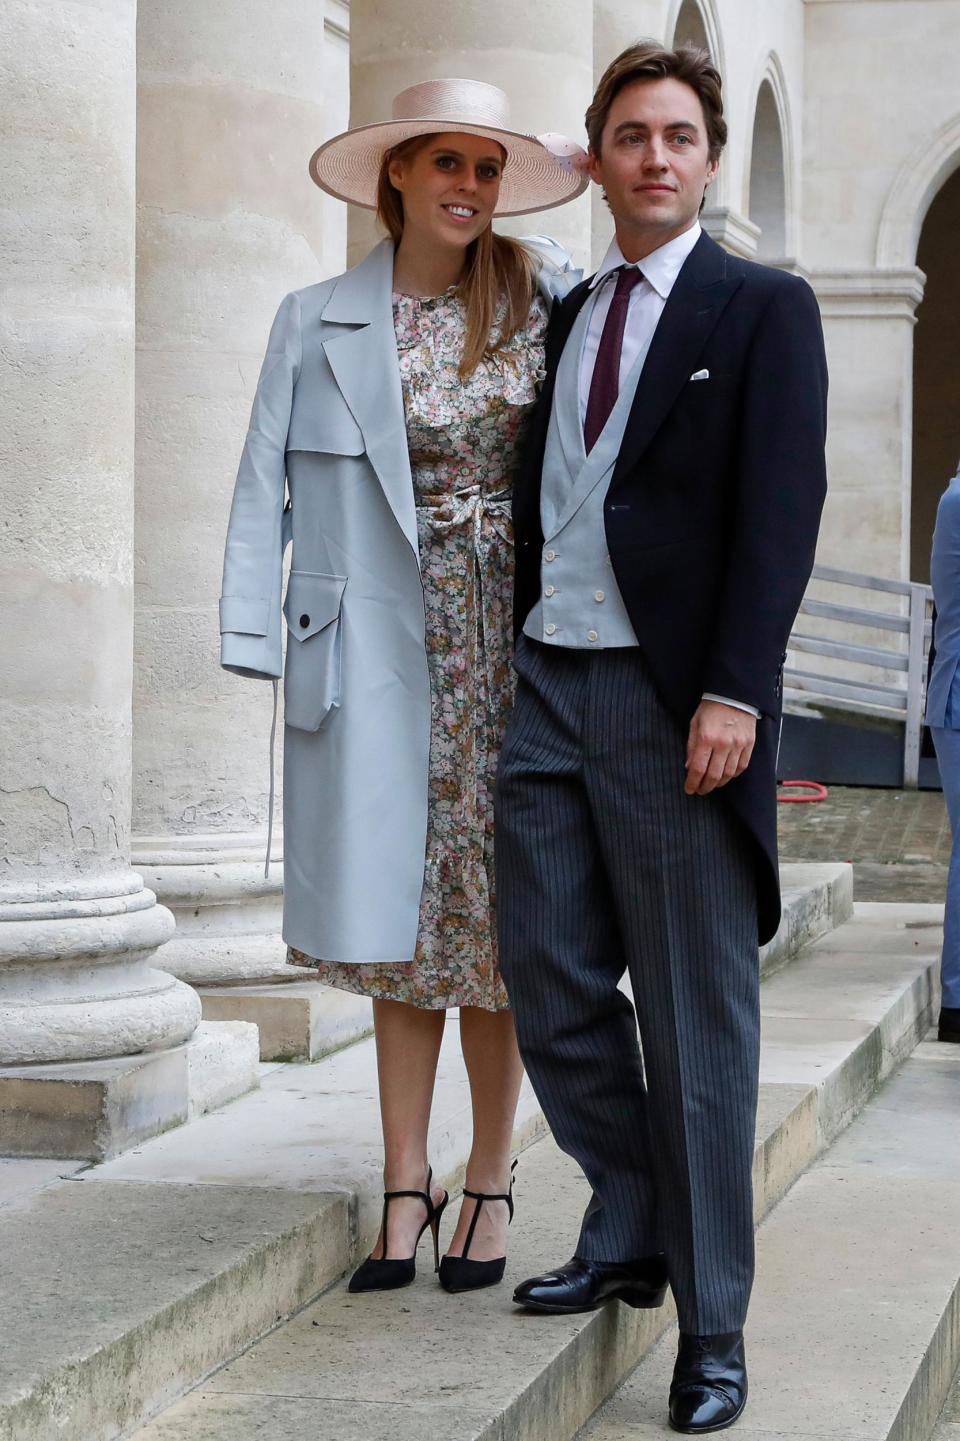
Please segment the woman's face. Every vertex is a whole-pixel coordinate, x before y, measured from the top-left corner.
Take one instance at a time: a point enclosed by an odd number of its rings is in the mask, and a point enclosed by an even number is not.
[[[481,234],[491,222],[498,199],[505,152],[496,142],[483,137],[459,133],[432,136],[415,153],[393,158],[388,167],[389,179],[402,196],[405,236],[427,244],[465,248]]]

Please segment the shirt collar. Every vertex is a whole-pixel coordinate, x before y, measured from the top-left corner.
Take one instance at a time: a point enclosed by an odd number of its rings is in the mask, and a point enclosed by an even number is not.
[[[637,263],[637,267],[659,296],[664,300],[668,298],[682,266],[696,245],[702,233],[700,223],[696,221],[689,229],[649,254]],[[631,263],[626,262],[615,236],[600,266],[590,283],[590,290],[596,289],[614,270]]]

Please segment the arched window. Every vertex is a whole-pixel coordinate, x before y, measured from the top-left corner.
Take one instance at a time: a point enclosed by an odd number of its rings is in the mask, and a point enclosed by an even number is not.
[[[757,256],[762,259],[783,259],[787,251],[786,226],[786,198],[784,144],[779,113],[773,89],[769,81],[764,79],[759,89],[755,114],[752,141],[748,212],[750,220],[761,229]]]
[[[685,42],[692,43],[709,50],[711,48],[703,15],[695,0],[683,0],[677,19],[672,42],[673,47]]]

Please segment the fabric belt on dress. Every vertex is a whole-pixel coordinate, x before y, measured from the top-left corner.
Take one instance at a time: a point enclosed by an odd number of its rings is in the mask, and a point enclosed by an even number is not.
[[[438,539],[459,531],[472,535],[471,569],[466,578],[467,595],[473,589],[473,622],[466,639],[468,649],[465,659],[468,671],[476,675],[490,664],[491,649],[486,631],[487,613],[483,590],[484,563],[498,539],[507,548],[512,544],[511,490],[485,490],[479,483],[436,495],[417,494],[417,512]],[[464,788],[466,811],[462,818],[464,832],[472,837],[479,866],[484,846],[484,823],[479,812],[476,784]],[[485,883],[480,873],[471,874],[468,868],[461,878],[465,893],[476,905],[484,900]],[[472,737],[464,739],[463,763],[469,765],[473,756]],[[492,695],[494,688],[494,678],[487,673],[487,694]]]
[[[511,513],[511,491],[485,492],[479,484],[434,496],[418,496],[416,508],[428,517],[432,527],[439,532],[454,530],[472,521],[475,542],[480,542],[482,535],[483,520],[488,516],[496,520],[506,519],[509,524]],[[503,538],[509,540],[509,529],[505,535],[502,531]]]

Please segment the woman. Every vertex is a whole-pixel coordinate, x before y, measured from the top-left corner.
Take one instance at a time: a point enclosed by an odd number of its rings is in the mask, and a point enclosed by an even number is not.
[[[509,127],[505,95],[478,81],[446,80],[415,86],[396,97],[393,121],[346,132],[320,148],[309,163],[314,182],[340,198],[377,210],[389,236],[352,272],[286,297],[274,323],[239,472],[228,534],[221,606],[222,664],[235,672],[275,678],[281,674],[280,601],[282,553],[289,535],[294,551],[285,601],[284,934],[292,963],[312,967],[325,983],[373,997],[385,1155],[383,1225],[373,1253],[352,1278],[351,1290],[391,1289],[414,1279],[416,1243],[429,1224],[435,1244],[446,1193],[432,1182],[426,1151],[431,1099],[447,1007],[458,1006],[475,1128],[460,1217],[439,1275],[449,1291],[494,1284],[503,1277],[506,1226],[512,1214],[509,1147],[522,1072],[509,1006],[497,968],[493,917],[492,790],[496,757],[511,697],[511,597],[510,470],[541,371],[547,306],[538,289],[565,288],[563,277],[520,243],[492,234],[491,218],[560,204],[583,191],[581,171]]]

